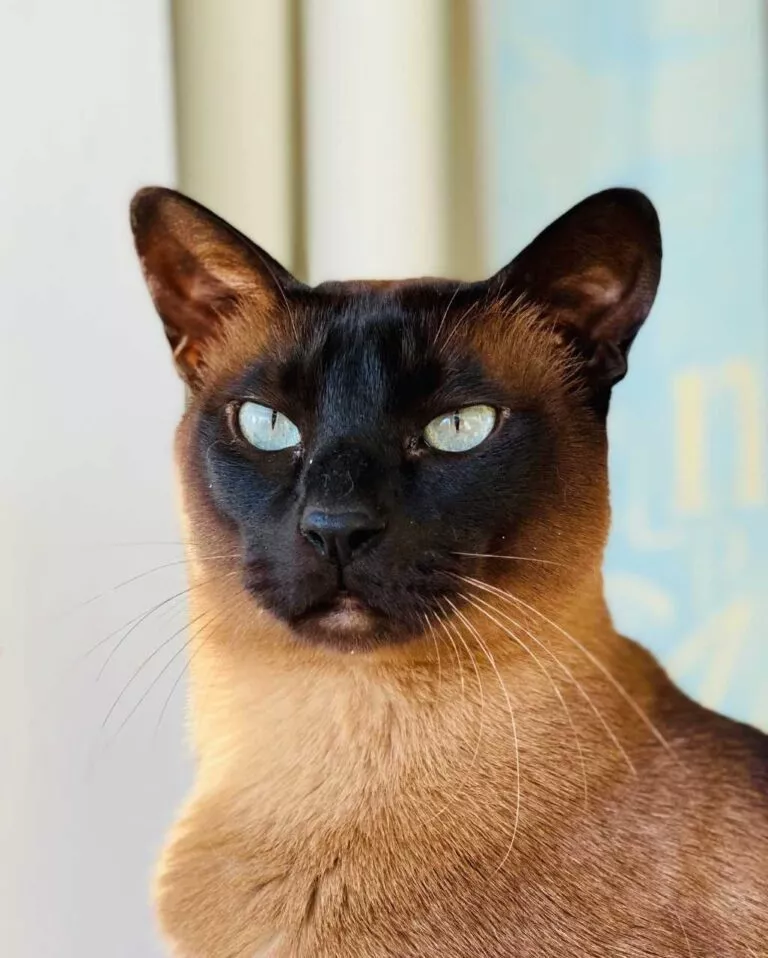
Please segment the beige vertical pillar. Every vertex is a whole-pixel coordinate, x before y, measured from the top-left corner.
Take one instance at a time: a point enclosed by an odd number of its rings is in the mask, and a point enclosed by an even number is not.
[[[307,249],[310,279],[399,276],[444,273],[449,248],[446,239],[447,116],[446,51],[448,3],[437,0],[303,0]]]
[[[291,45],[293,4],[287,0],[172,0],[177,112],[177,140],[180,188],[225,217],[289,267],[295,266],[295,180]]]

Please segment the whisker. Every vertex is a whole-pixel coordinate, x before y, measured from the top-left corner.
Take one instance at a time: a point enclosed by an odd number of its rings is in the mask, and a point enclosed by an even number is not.
[[[202,636],[201,643],[195,651],[195,655],[211,637],[214,632],[209,632],[208,636],[203,635],[204,631],[211,628],[215,622],[220,620],[225,610],[219,610],[193,634],[182,645],[163,666],[156,676],[125,717],[112,737],[111,741],[114,741],[143,703],[166,672],[177,658],[185,652],[198,637]],[[170,699],[170,695],[163,708],[164,712]],[[178,683],[178,679],[172,688],[171,693]],[[158,723],[162,717],[162,712]]]
[[[578,640],[556,623],[551,620],[538,610],[511,594],[510,599],[516,604],[536,615],[570,641],[603,675],[633,710],[656,739],[674,760],[678,762],[678,757],[669,743],[655,724],[634,698],[602,662]]]
[[[158,654],[179,635],[192,626],[202,617],[208,613],[206,609],[192,619],[189,623],[185,623],[162,642],[148,655],[134,672],[122,688],[108,711],[100,726],[104,728],[125,694],[141,673]]]
[[[111,631],[78,657],[73,664],[75,666],[80,665],[111,639],[130,626],[139,621],[149,610],[144,611],[134,616],[117,628]],[[180,597],[177,594],[176,598]]]
[[[441,319],[432,344],[437,344],[445,322],[451,308],[459,292],[465,284],[459,283],[449,300]]]
[[[121,723],[115,732],[102,746],[102,753],[114,744],[120,733],[146,699],[162,676],[179,655],[187,648],[192,641],[202,634],[206,627],[210,626],[224,612],[220,610],[193,635],[189,638],[164,666]],[[92,755],[91,764],[95,761],[96,756]],[[209,614],[210,610],[206,610],[201,615]]]
[[[132,633],[154,614],[169,603],[178,598],[213,582],[217,582],[239,573],[239,569],[219,575],[212,576],[200,582],[195,583],[165,599],[158,603],[138,618],[110,651],[106,659],[97,674],[96,681],[100,680],[111,661]]]
[[[637,769],[628,754],[587,691],[566,664],[544,643],[533,633],[518,621],[505,614],[500,610],[496,610],[499,615],[515,627],[520,629],[550,657],[568,678],[584,699],[602,726],[607,735],[633,775],[637,776]],[[455,577],[475,587],[504,599],[510,598],[506,592],[472,577],[458,576]]]
[[[488,554],[484,553],[462,552],[451,552],[452,555],[468,557],[505,559],[509,560],[534,563],[546,565],[559,566],[563,564],[553,560],[549,560],[532,557],[527,557],[512,555]]]
[[[161,709],[158,716],[153,735],[153,739],[157,737],[165,715],[174,694],[179,685],[188,671],[193,660],[201,650],[207,640],[211,636],[206,636],[191,654],[188,659],[184,662],[179,674],[173,683]]]
[[[456,658],[461,690],[462,703],[465,703],[465,682],[463,665],[458,647],[451,633],[446,628],[444,630],[453,650],[454,654]]]
[[[476,676],[478,684],[478,691],[480,699],[481,715],[479,727],[478,741],[474,751],[473,762],[477,757],[482,736],[485,705],[484,688],[482,682],[480,673],[474,656],[466,641],[457,627],[446,618],[440,620],[441,624],[448,635],[450,636],[450,629],[462,645],[469,658]],[[445,610],[443,612],[445,616]]]
[[[88,547],[99,548],[105,548],[154,547],[175,547],[179,548],[195,544],[191,542],[179,540],[138,540],[134,541],[119,541],[95,543]]]
[[[76,670],[81,666],[96,652],[112,639],[131,626],[136,627],[149,618],[163,606],[168,606],[172,601],[176,600],[192,591],[195,585],[170,597],[166,602],[155,605],[133,617],[103,637],[87,650],[72,661],[67,664],[55,678],[45,696],[45,704],[42,709],[37,711],[31,722],[35,724],[42,720],[46,713],[56,705],[58,695]]]
[[[82,609],[122,589],[131,584],[157,572],[187,564],[190,560],[185,557],[158,565],[147,570],[142,571],[77,605],[73,611]],[[196,557],[202,561],[234,559],[241,558],[236,554],[229,555],[217,555]]]
[[[444,353],[447,347],[465,319],[470,315],[473,310],[479,306],[479,300],[471,304],[462,314],[456,322],[438,351],[438,356],[441,357]]]
[[[255,247],[254,250],[262,264],[269,274],[283,301],[291,323],[292,330],[296,339],[298,339],[298,329],[294,315],[291,310],[287,296],[282,284],[267,260]]]
[[[150,607],[122,624],[122,625],[110,632],[76,659],[73,666],[79,665],[105,644],[112,638],[117,635],[125,629],[139,622],[146,615],[148,618],[153,611],[158,611],[158,607]],[[169,598],[168,603],[175,599],[192,592],[196,589],[204,586],[219,577],[212,577],[199,583],[194,584],[181,592],[174,595]]]
[[[90,757],[87,764],[89,774],[94,770],[99,759],[99,753],[103,754],[115,741],[127,722],[134,714],[156,683],[160,676],[157,676],[155,680],[140,698],[113,735],[99,746],[95,740],[90,751]],[[103,731],[110,717],[125,693],[136,678],[144,668],[164,646],[187,627],[187,624],[182,629],[177,631],[169,639],[165,641],[146,658],[123,687],[107,713],[101,724],[101,730]],[[205,610],[191,621],[196,622],[202,617],[209,614],[209,610]],[[162,675],[171,662],[175,660],[175,654],[159,674]],[[185,641],[180,652],[187,645]]]
[[[547,679],[560,703],[572,731],[580,762],[584,791],[584,798],[585,810],[588,806],[588,783],[586,765],[581,741],[570,710],[561,691],[542,661],[522,639],[505,626],[493,615],[487,610],[498,611],[494,607],[477,596],[471,597],[464,593],[463,598],[477,609],[517,642],[534,661]]]
[[[474,637],[486,657],[494,672],[507,703],[513,735],[515,751],[516,777],[516,794],[515,817],[512,835],[509,846],[503,858],[495,870],[494,874],[501,870],[511,854],[519,827],[521,798],[521,776],[519,742],[516,722],[508,690],[494,659],[490,651],[483,641],[478,631],[449,597],[446,600]]]
[[[200,646],[192,652],[188,659],[184,661],[178,675],[172,684],[170,690],[165,699],[157,719],[153,733],[153,741],[157,738],[165,716],[176,690],[189,670],[190,664],[200,650]]]
[[[173,601],[185,595],[190,591],[190,586],[162,600],[138,617],[124,633],[116,644],[113,646],[99,670],[96,677],[97,682],[102,678],[107,668],[119,650],[133,633],[146,621],[153,615]]]
[[[430,632],[436,652],[438,672],[438,696],[442,688],[442,670],[441,657],[437,637],[431,621],[425,612],[422,617]]]
[[[473,654],[459,630],[445,618],[446,612],[439,598],[438,603],[444,615],[438,621],[446,633],[450,638],[449,625],[453,628],[471,661],[477,678],[480,701],[480,715],[478,729],[478,735],[466,774],[460,785],[455,791],[453,800],[446,803],[428,819],[427,823],[431,822],[440,817],[449,810],[469,778],[477,760],[482,740],[485,714],[485,698],[481,675]],[[458,648],[454,643],[454,647],[458,656]]]
[[[157,737],[165,715],[175,692],[191,665],[195,658],[212,636],[212,632],[208,635],[203,637],[197,648],[193,650],[188,659],[184,662],[179,674],[173,683],[163,704],[158,716],[153,735],[153,740]],[[211,628],[219,616],[215,616],[212,620],[203,626],[198,634],[201,634],[205,628]],[[188,643],[178,651],[182,651],[190,644]],[[179,653],[178,652],[173,656],[171,661],[176,658]],[[259,609],[257,614],[261,616],[261,610]]]

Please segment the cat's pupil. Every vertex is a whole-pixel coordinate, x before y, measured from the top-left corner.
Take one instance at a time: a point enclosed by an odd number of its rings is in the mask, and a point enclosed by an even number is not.
[[[460,432],[460,414],[457,412],[455,412],[453,418],[454,425],[456,432]]]
[[[271,413],[271,428],[274,432],[275,426],[276,428],[277,416],[278,414],[276,410],[273,409]]]

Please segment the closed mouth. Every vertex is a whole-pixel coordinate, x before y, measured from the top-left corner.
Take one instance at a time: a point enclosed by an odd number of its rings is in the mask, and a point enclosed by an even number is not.
[[[381,616],[360,598],[345,590],[340,590],[331,599],[313,606],[304,612],[294,621],[294,625],[313,624],[325,630],[334,630],[364,632],[370,631],[374,624],[374,620]]]

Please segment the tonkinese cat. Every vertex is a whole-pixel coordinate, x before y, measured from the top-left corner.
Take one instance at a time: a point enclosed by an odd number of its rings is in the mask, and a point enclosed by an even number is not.
[[[619,188],[590,197],[552,224],[504,269],[487,281],[329,282],[310,289],[217,216],[172,190],[139,191],[132,204],[132,223],[142,268],[190,397],[175,444],[190,569],[192,631],[191,698],[197,781],[162,856],[156,891],[162,929],[174,954],[183,958],[310,958],[545,958],[765,958],[768,954],[768,737],[696,705],[677,690],[648,652],[615,632],[603,596],[601,568],[609,521],[605,422],[612,388],[625,374],[628,349],[651,308],[660,276],[661,246],[656,212],[643,194]]]

